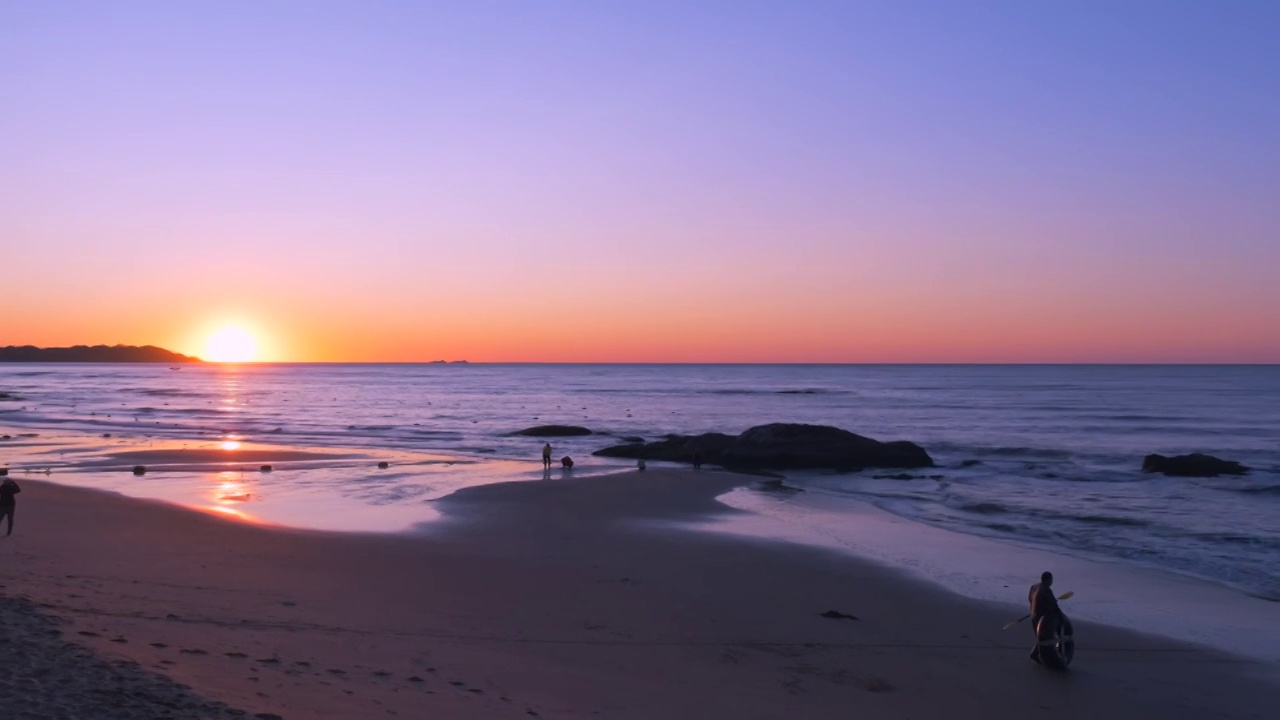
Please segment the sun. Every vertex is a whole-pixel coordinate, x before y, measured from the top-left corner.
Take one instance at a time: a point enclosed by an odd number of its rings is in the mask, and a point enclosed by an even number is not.
[[[250,362],[256,358],[256,344],[252,335],[242,328],[233,326],[221,328],[208,338],[206,349],[206,359],[215,362],[225,362],[229,363]]]

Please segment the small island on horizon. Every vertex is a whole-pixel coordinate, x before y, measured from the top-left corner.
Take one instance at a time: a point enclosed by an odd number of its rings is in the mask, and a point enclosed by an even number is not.
[[[0,362],[16,362],[125,363],[196,363],[203,362],[200,358],[185,355],[154,346],[103,345],[41,348],[28,345],[0,347]]]

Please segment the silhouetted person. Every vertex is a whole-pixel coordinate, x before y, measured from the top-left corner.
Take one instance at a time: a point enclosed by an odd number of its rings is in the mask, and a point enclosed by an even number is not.
[[[700,470],[703,460],[702,452],[699,450],[695,450],[693,453],[692,460],[693,466],[695,470]]]
[[[542,452],[543,465],[545,469],[550,469],[552,461],[552,448],[549,443],[545,443]]]
[[[12,534],[16,501],[15,495],[21,492],[21,489],[15,481],[8,477],[8,470],[0,467],[0,477],[4,477],[0,484],[0,519],[7,520],[7,526],[6,537]]]
[[[574,465],[573,459],[569,456],[564,456],[566,457],[561,458],[562,467],[566,469],[572,469]]]
[[[1040,652],[1042,642],[1052,644],[1056,631],[1060,626],[1064,637],[1073,635],[1072,626],[1060,609],[1052,587],[1053,577],[1051,573],[1046,571],[1041,575],[1041,582],[1030,587],[1029,598],[1032,630],[1036,633],[1037,641],[1030,658],[1041,663]],[[1048,623],[1048,630],[1043,636],[1048,639],[1043,640],[1040,630],[1042,621]]]
[[[646,471],[646,463],[644,459],[639,459],[637,463],[637,467],[638,471]]]

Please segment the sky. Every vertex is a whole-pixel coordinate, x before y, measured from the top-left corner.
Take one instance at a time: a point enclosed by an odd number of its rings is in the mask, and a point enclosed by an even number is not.
[[[0,2],[0,344],[155,344],[199,356],[219,328],[239,327],[253,335],[262,361],[771,362],[1280,362],[1280,15],[1280,3],[1239,1],[865,2],[492,2]]]

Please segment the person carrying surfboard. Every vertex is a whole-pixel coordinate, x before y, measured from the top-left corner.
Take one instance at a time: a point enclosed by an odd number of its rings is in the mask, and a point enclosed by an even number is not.
[[[1042,651],[1046,645],[1051,646],[1055,644],[1059,628],[1064,639],[1070,639],[1074,633],[1071,624],[1062,611],[1052,589],[1053,574],[1047,571],[1041,574],[1041,582],[1031,586],[1028,597],[1030,606],[1031,624],[1037,640],[1029,658],[1038,663],[1042,663]]]

